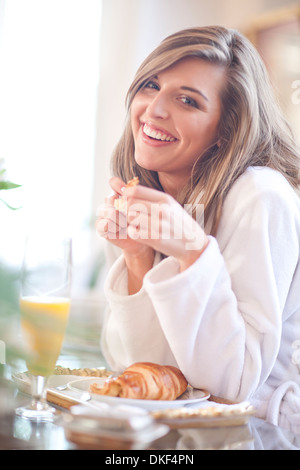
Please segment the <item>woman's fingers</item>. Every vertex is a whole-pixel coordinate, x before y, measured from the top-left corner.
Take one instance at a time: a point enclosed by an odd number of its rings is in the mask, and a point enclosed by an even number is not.
[[[99,235],[126,250],[139,251],[142,244],[167,255],[176,257],[184,268],[191,259],[191,252],[195,259],[202,252],[207,243],[207,238],[201,225],[190,215],[190,211],[184,208],[171,196],[161,191],[139,185],[132,187],[126,188],[124,182],[120,178],[114,177],[109,181],[114,193],[107,197],[104,204],[99,211],[96,229]],[[125,201],[124,210],[116,210],[115,201],[121,196]]]
[[[159,202],[148,201],[129,197],[127,217],[128,221],[128,233],[129,237],[142,243],[149,245],[153,248],[167,255],[171,255],[180,258],[189,250],[197,250],[202,249],[206,239],[205,233],[196,220],[171,197],[167,198],[162,197]],[[154,199],[156,198],[157,194],[155,194]]]
[[[116,177],[112,177],[109,181],[109,183],[114,192],[118,195],[122,195],[123,189],[124,188],[125,188],[126,183],[120,178]]]
[[[111,238],[116,239],[119,235],[122,230],[126,229],[127,225],[127,221],[126,214],[116,211],[113,205],[113,202],[116,196],[106,198],[107,202],[98,208],[97,214],[96,229],[99,236],[107,238]]]
[[[125,184],[121,179],[117,177],[114,177],[110,179],[109,183],[113,191],[112,193],[108,195],[105,199],[105,204],[113,206],[114,204],[115,199],[117,199],[121,194],[122,196],[122,190],[125,186]]]
[[[135,186],[121,189],[121,193],[124,197],[136,199],[143,201],[145,200],[154,203],[169,203],[172,198],[169,194],[163,192],[155,189],[146,187],[142,185],[137,185]]]

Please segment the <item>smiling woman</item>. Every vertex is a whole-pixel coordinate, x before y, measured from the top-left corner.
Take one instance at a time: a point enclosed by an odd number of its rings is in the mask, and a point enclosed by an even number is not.
[[[199,158],[209,149],[217,145],[218,137],[218,126],[221,114],[221,101],[220,97],[224,76],[224,68],[196,58],[188,58],[180,61],[157,76],[155,80],[151,80],[144,85],[135,96],[131,108],[131,123],[135,145],[135,159],[138,165],[143,168],[156,171],[161,185],[165,191],[177,197],[178,188],[184,187],[190,177],[193,168]]]
[[[166,38],[141,65],[128,92],[128,117],[123,134],[113,155],[114,176],[109,183],[116,194],[107,198],[99,216],[98,233],[106,239],[110,266],[105,291],[109,304],[103,328],[102,348],[111,369],[122,370],[136,362],[149,362],[178,367],[192,387],[208,390],[211,394],[233,401],[252,400],[260,417],[285,427],[300,431],[300,383],[298,365],[293,361],[294,345],[300,336],[299,263],[300,229],[300,203],[297,191],[300,187],[300,155],[288,126],[274,99],[265,68],[256,50],[239,32],[214,25],[180,31]],[[127,213],[117,213],[113,203],[121,195],[127,198]],[[204,209],[204,219],[198,220],[195,211],[199,203]],[[125,182],[137,176],[140,184],[127,188]]]

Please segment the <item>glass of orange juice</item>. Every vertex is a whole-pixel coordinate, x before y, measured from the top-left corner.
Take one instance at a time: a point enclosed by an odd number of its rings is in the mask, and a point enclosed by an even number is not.
[[[24,346],[24,351],[27,367],[31,378],[32,394],[31,401],[28,406],[21,407],[16,410],[17,415],[33,420],[53,420],[55,409],[46,402],[46,392],[47,380],[53,372],[60,353],[68,320],[70,305],[72,260],[72,241],[69,237],[61,239],[51,234],[50,238],[44,235],[30,236],[27,240],[22,271],[20,299],[21,327]]]

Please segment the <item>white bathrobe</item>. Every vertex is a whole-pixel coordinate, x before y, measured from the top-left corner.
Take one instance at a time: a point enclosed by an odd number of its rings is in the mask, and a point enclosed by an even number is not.
[[[226,198],[216,239],[210,236],[209,245],[197,261],[181,274],[177,261],[171,257],[161,260],[160,255],[156,254],[154,265],[144,278],[143,286],[139,292],[129,296],[127,285],[127,270],[122,254],[111,245],[108,260],[111,265],[105,285],[109,307],[104,320],[102,339],[102,350],[112,369],[119,371],[137,361],[147,361],[178,366],[192,386],[208,390],[214,395],[236,401],[249,400],[256,406],[257,415],[270,422],[300,431],[300,268],[299,264],[300,232],[300,200],[283,176],[277,172],[267,168],[257,167],[248,169],[236,182]]]

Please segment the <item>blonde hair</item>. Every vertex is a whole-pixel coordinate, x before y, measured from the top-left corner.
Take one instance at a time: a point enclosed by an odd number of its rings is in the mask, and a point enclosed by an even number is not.
[[[112,156],[112,172],[126,181],[136,175],[144,185],[162,190],[157,173],[144,169],[137,164],[134,157],[134,142],[130,122],[130,106],[136,94],[151,78],[185,57],[195,57],[225,67],[225,81],[221,94],[222,112],[218,131],[219,145],[215,145],[197,158],[189,180],[176,199],[182,204],[200,202],[204,204],[205,220],[211,219],[211,234],[216,234],[224,200],[228,192],[238,177],[250,166],[268,166],[282,173],[294,188],[298,188],[300,184],[299,175],[299,154],[293,139],[291,131],[276,103],[265,67],[257,51],[243,35],[236,31],[217,26],[195,28],[184,30],[167,37],[147,58],[140,66],[127,94],[127,120],[123,134]]]

